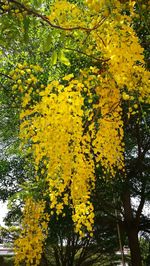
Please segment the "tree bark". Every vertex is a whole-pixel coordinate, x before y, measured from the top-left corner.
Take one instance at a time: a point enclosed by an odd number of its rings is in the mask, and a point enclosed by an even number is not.
[[[135,230],[137,229],[131,227],[131,230],[127,230],[127,234],[128,238],[129,246],[131,254],[131,265],[134,266],[142,266],[142,262],[140,249],[138,237],[138,230]]]
[[[131,254],[131,265],[134,266],[142,266],[142,262],[140,249],[138,237],[139,220],[134,218],[133,211],[131,205],[131,199],[130,194],[129,187],[126,187],[126,189],[123,194],[122,201],[123,201],[124,215],[124,228],[128,238],[129,246]]]

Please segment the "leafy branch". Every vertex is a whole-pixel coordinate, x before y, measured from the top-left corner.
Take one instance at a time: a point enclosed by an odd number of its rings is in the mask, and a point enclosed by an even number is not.
[[[84,55],[90,58],[100,62],[106,62],[110,60],[111,59],[100,59],[95,57],[91,55],[89,55],[86,53],[82,51],[79,51],[79,50],[67,47],[64,47],[65,50],[68,50],[79,53],[80,54]]]
[[[53,28],[59,29],[62,30],[70,31],[77,30],[82,30],[88,32],[90,32],[97,29],[98,28],[103,24],[107,17],[103,17],[100,22],[95,25],[94,27],[90,28],[82,27],[78,26],[74,27],[63,27],[59,25],[53,24],[46,15],[41,14],[37,11],[30,8],[19,2],[15,0],[8,0],[8,2],[16,4],[18,7],[19,8],[23,9],[25,11],[30,15],[30,14],[43,20],[44,21]]]

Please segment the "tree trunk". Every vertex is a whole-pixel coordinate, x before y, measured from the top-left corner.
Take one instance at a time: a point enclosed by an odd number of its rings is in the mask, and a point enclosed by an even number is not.
[[[128,237],[129,246],[131,254],[131,265],[134,266],[142,266],[142,262],[140,249],[138,237],[138,233],[139,221],[134,218],[133,211],[131,205],[131,201],[130,192],[128,188],[127,187],[123,194],[122,201],[123,201],[124,215],[124,228],[126,233]]]
[[[134,266],[142,266],[141,255],[139,243],[138,236],[138,230],[135,230],[137,229],[131,227],[131,229],[129,230],[127,230],[127,234],[128,238],[129,246],[131,254],[131,265]]]

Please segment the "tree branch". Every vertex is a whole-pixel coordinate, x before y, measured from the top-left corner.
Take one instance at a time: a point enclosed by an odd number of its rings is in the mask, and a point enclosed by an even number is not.
[[[19,2],[15,0],[9,0],[7,1],[15,4],[20,8],[28,12],[28,14],[30,14],[43,20],[44,21],[53,28],[59,29],[62,30],[70,31],[75,30],[81,30],[89,32],[95,30],[101,26],[106,19],[108,17],[103,17],[101,21],[93,27],[91,28],[87,28],[78,26],[74,27],[64,27],[54,24],[49,20],[48,16],[43,15],[32,9]]]
[[[140,219],[140,218],[143,208],[145,201],[145,190],[146,186],[145,181],[142,187],[141,194],[141,198],[140,203],[136,212],[136,220],[138,223],[139,225]]]

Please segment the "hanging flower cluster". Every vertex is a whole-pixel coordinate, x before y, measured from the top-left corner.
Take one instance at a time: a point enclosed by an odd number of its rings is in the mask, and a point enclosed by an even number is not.
[[[20,266],[23,261],[27,265],[39,265],[43,251],[44,240],[46,239],[48,231],[48,227],[49,215],[44,212],[45,208],[45,201],[41,201],[35,202],[31,197],[27,199],[25,203],[25,207],[23,213],[22,226],[22,230],[20,235],[18,239],[14,242],[16,255],[15,258],[15,264],[16,266]]]

